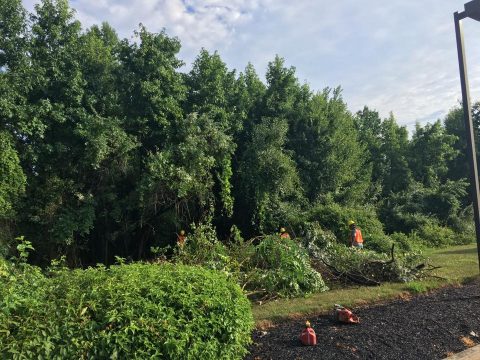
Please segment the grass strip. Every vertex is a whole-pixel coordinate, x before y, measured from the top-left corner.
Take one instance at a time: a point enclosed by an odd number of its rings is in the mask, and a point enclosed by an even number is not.
[[[303,319],[311,315],[324,313],[330,311],[335,303],[350,307],[362,306],[399,298],[407,298],[414,294],[422,293],[449,285],[459,285],[477,277],[479,273],[476,244],[437,249],[429,249],[424,252],[429,259],[429,264],[441,267],[431,273],[438,278],[430,277],[421,281],[416,281],[408,283],[385,283],[378,287],[350,286],[343,289],[336,289],[321,293],[316,293],[304,298],[282,299],[265,303],[252,305],[254,317],[258,328],[267,328],[278,322],[294,319]]]

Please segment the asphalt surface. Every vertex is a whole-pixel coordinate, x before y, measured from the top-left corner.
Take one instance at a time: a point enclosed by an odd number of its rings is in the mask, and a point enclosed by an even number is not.
[[[442,359],[476,345],[480,344],[480,278],[464,286],[446,288],[424,295],[420,295],[404,300],[398,300],[382,305],[352,309],[361,319],[361,323],[357,325],[344,325],[335,323],[329,314],[309,319],[317,335],[318,345],[309,347],[301,345],[298,338],[304,326],[304,321],[293,321],[282,323],[264,333],[256,330],[253,336],[254,343],[250,349],[251,353],[245,358],[258,360],[309,359]]]

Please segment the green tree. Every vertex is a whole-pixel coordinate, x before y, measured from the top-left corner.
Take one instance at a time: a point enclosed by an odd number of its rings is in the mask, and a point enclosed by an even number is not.
[[[235,150],[234,136],[242,129],[245,113],[239,110],[236,105],[238,96],[238,86],[235,76],[235,71],[229,71],[226,65],[221,59],[218,53],[210,54],[203,48],[195,61],[192,69],[186,77],[186,83],[188,87],[186,106],[186,113],[196,113],[207,116],[212,119],[218,132],[227,135],[224,139],[228,142],[223,151],[216,154],[216,164],[214,171],[219,191],[215,194],[222,206],[223,213],[219,208],[217,213],[222,213],[228,217],[232,217],[234,200],[232,196],[232,155]]]
[[[15,206],[20,197],[25,192],[26,179],[21,167],[18,155],[13,145],[12,137],[4,131],[0,131],[0,225],[5,220],[10,220],[14,218],[15,212]]]
[[[304,97],[307,107],[299,106],[300,111],[293,123],[290,144],[295,153],[301,176],[307,190],[308,197],[312,201],[329,198],[345,203],[355,203],[363,201],[370,179],[370,168],[366,163],[368,159],[365,155],[365,146],[361,144],[353,119],[346,106],[341,96],[341,88],[333,89],[327,89],[308,98],[305,94]]]
[[[282,119],[264,117],[261,123],[254,127],[251,141],[247,146],[239,171],[243,196],[244,206],[248,209],[250,223],[254,226],[255,230],[266,233],[275,231],[281,223],[285,222],[290,212],[294,210],[294,206],[301,200],[302,194],[299,177],[294,162],[289,153],[285,149],[285,145],[288,128],[286,121]]]
[[[356,129],[357,127],[359,141],[365,146],[368,153],[368,159],[366,165],[371,167],[371,183],[368,189],[368,198],[373,200],[378,199],[381,195],[383,183],[382,183],[386,172],[385,165],[385,157],[382,152],[383,139],[382,136],[382,121],[377,111],[372,110],[365,106],[362,110],[357,112],[354,118]]]
[[[84,80],[84,93],[82,103],[83,107],[88,113],[84,123],[78,124],[75,134],[80,137],[85,146],[82,158],[85,176],[82,180],[84,187],[84,194],[94,200],[95,212],[94,225],[88,237],[88,247],[93,253],[98,254],[98,259],[108,264],[114,253],[125,254],[131,250],[120,248],[119,244],[126,244],[127,249],[130,242],[130,234],[136,226],[130,217],[133,185],[132,176],[135,169],[135,155],[139,144],[134,134],[129,134],[125,131],[127,120],[122,112],[121,96],[117,80],[121,71],[121,64],[119,60],[120,42],[115,32],[106,22],[100,27],[94,26],[80,37],[79,58]]]
[[[235,106],[238,112],[244,119],[242,128],[234,138],[235,144],[235,152],[232,158],[232,168],[233,172],[232,181],[232,187],[234,202],[234,213],[233,222],[237,225],[243,228],[245,234],[253,234],[251,221],[252,217],[253,205],[245,197],[243,182],[247,180],[242,175],[240,171],[245,154],[248,149],[252,139],[254,128],[261,120],[261,116],[263,99],[266,89],[265,85],[258,76],[252,64],[248,64],[243,73],[240,73],[236,85]]]
[[[22,5],[21,0],[1,0],[0,5],[0,68],[7,67],[8,70],[13,71],[23,64],[26,58],[26,49],[28,40],[27,36],[27,29],[26,12]]]
[[[121,65],[116,76],[116,82],[119,93],[120,112],[124,131],[138,144],[131,156],[123,185],[117,182],[121,190],[117,192],[120,205],[116,221],[124,224],[120,233],[115,240],[119,245],[123,243],[122,252],[137,257],[143,256],[148,244],[157,244],[171,237],[175,229],[175,225],[168,221],[177,212],[182,216],[181,205],[186,202],[182,196],[191,195],[179,191],[185,185],[181,183],[165,184],[163,175],[180,164],[176,164],[176,159],[171,153],[171,145],[186,141],[178,131],[185,120],[181,104],[186,96],[186,89],[181,74],[176,70],[184,64],[177,57],[180,47],[179,40],[169,37],[163,32],[157,34],[148,32],[145,26],[135,33],[138,41],[130,43],[126,40],[121,41],[118,57]],[[151,170],[158,168],[160,162],[162,173],[156,174]]]
[[[30,88],[28,92],[28,105],[26,109],[25,124],[18,126],[22,132],[24,160],[29,167],[26,173],[28,179],[27,200],[23,205],[23,221],[28,229],[27,236],[32,239],[40,253],[56,256],[58,252],[69,251],[75,252],[83,238],[88,234],[93,225],[94,211],[93,202],[90,196],[84,192],[84,187],[81,180],[85,175],[82,159],[84,147],[80,137],[76,133],[78,126],[86,121],[88,116],[82,106],[83,90],[84,82],[78,57],[80,33],[80,23],[74,19],[72,10],[68,6],[67,0],[45,0],[35,6],[36,13],[31,16],[32,26],[29,47],[30,68],[28,81]],[[42,188],[41,195],[37,192]]]
[[[238,188],[241,198],[237,205],[243,209],[243,219],[254,233],[259,231],[264,233],[276,230],[281,223],[285,223],[287,215],[295,212],[294,208],[301,201],[303,194],[295,161],[292,156],[292,152],[287,149],[289,138],[289,124],[294,114],[294,106],[296,97],[300,88],[295,77],[295,68],[285,68],[283,59],[277,56],[269,63],[266,75],[267,85],[265,91],[259,83],[258,79],[252,68],[246,67],[246,88],[248,94],[263,94],[262,102],[253,101],[249,112],[253,117],[248,119],[245,135],[248,139],[246,144],[242,144],[245,149],[239,168],[239,184]]]
[[[409,166],[412,171],[412,174],[415,180],[420,182],[427,186],[431,186],[437,182],[443,182],[446,180],[448,171],[448,163],[457,156],[458,152],[453,146],[456,140],[456,136],[447,133],[439,120],[433,124],[427,124],[424,128],[417,124],[410,144],[409,155]]]
[[[383,196],[387,196],[393,192],[393,193],[407,189],[411,182],[412,177],[407,158],[409,149],[408,132],[406,128],[398,125],[393,115],[390,113],[390,117],[384,120],[381,127],[382,145],[380,150],[382,155],[384,169],[382,183]]]
[[[258,123],[260,119],[262,108],[262,104],[266,91],[266,85],[261,81],[252,64],[250,62],[246,67],[243,73],[240,73],[237,83],[237,93],[235,97],[237,99],[235,105],[239,110],[240,113],[244,114],[245,121],[238,142],[243,144],[243,140],[250,137],[253,125]]]
[[[462,107],[454,107],[447,115],[444,120],[444,125],[446,133],[456,137],[453,147],[457,152],[457,156],[452,159],[451,160],[448,165],[448,178],[457,180],[463,178],[469,179],[470,177],[469,163],[467,159],[467,150],[465,126]],[[478,102],[472,106],[472,116],[476,147],[477,161],[478,162],[480,158],[479,150],[480,150],[479,142],[480,126],[480,103]]]
[[[235,71],[229,71],[226,65],[221,59],[218,53],[210,54],[203,48],[194,62],[192,70],[186,77],[186,83],[188,87],[186,106],[186,113],[197,112],[201,114],[208,113],[215,121],[222,130],[229,134],[235,134],[242,126],[242,118],[237,115],[233,105],[235,88],[236,86]]]

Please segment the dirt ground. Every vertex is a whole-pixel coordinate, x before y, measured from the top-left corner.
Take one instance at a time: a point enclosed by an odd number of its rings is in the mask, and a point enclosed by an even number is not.
[[[360,317],[361,323],[357,325],[341,325],[334,323],[330,316],[324,315],[309,319],[317,335],[318,346],[305,347],[300,344],[298,337],[304,325],[304,321],[293,321],[280,324],[264,333],[256,330],[253,337],[254,344],[250,348],[251,353],[245,358],[254,360],[311,359],[441,359],[480,343],[480,278],[466,286],[441,289],[426,295],[420,295],[404,300],[398,300],[386,304],[354,309],[354,313]]]

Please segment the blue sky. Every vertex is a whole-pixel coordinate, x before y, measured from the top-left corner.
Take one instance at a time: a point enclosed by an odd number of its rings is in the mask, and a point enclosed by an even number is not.
[[[218,51],[229,67],[240,71],[251,61],[260,75],[264,75],[267,64],[277,54],[285,58],[287,65],[296,66],[298,78],[316,90],[340,85],[344,90],[344,98],[353,113],[367,105],[377,110],[384,118],[392,111],[400,124],[406,125],[411,129],[417,121],[423,123],[442,118],[461,98],[452,12],[463,9],[463,4],[468,0],[329,0],[99,0],[71,0],[70,5],[77,10],[77,17],[85,27],[107,21],[116,29],[121,37],[130,37],[141,22],[151,31],[159,31],[164,27],[168,34],[180,38],[183,47],[180,56],[187,64],[187,70],[201,48]],[[464,23],[472,99],[480,101],[480,47],[476,43],[480,37],[480,23],[467,19]],[[31,11],[36,0],[23,0],[26,8]]]

